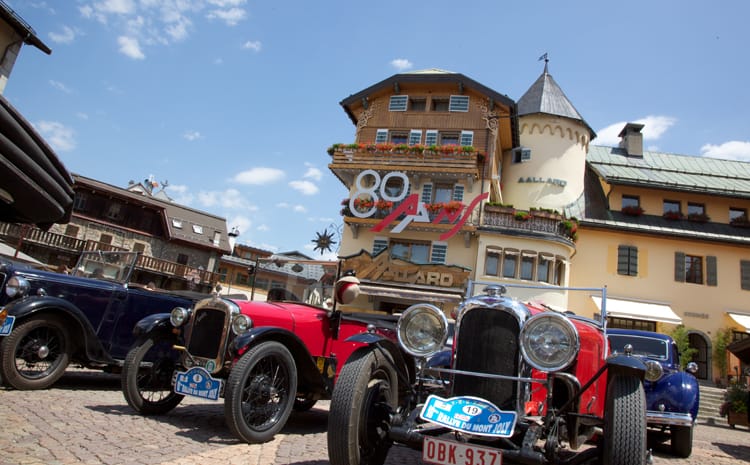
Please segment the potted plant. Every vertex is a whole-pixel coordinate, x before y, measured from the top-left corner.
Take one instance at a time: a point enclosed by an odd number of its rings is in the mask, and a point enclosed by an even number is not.
[[[635,205],[631,205],[627,206],[623,206],[621,210],[623,214],[630,216],[639,216],[644,213],[644,209],[642,207]]]
[[[680,220],[683,218],[683,214],[679,211],[673,210],[669,210],[671,211],[668,211],[663,214],[663,218],[670,220]]]
[[[688,215],[688,220],[690,221],[702,223],[709,222],[710,218],[707,214],[703,213],[693,213]]]
[[[748,393],[747,386],[739,382],[733,382],[727,389],[725,395],[725,401],[720,408],[720,414],[726,417],[730,427],[734,428],[735,425],[750,426],[750,422],[748,416]]]
[[[514,217],[517,221],[526,221],[531,218],[532,215],[527,211],[520,210],[515,212]]]

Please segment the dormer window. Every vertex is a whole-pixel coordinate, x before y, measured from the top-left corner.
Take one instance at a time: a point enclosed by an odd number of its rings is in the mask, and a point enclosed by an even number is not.
[[[409,99],[407,95],[396,95],[390,97],[389,111],[407,111],[407,106]]]
[[[174,218],[171,220],[173,227],[180,229],[182,228],[182,221],[175,218]]]
[[[203,234],[203,227],[199,225],[192,225],[192,229],[195,234]]]

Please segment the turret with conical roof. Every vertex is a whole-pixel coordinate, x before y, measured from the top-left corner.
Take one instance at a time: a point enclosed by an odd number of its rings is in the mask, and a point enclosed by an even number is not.
[[[518,101],[519,131],[521,147],[513,150],[510,156],[503,159],[503,201],[524,209],[535,207],[562,211],[565,206],[575,201],[582,194],[585,165],[585,157],[590,140],[596,135],[564,93],[548,71],[548,61],[545,57],[544,71]]]

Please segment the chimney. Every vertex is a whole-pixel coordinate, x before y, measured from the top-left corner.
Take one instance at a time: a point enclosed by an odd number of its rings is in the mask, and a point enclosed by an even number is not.
[[[639,157],[643,157],[643,136],[641,131],[644,126],[643,124],[633,123],[627,123],[619,135],[621,139],[619,146],[620,148],[624,148],[628,156]]]

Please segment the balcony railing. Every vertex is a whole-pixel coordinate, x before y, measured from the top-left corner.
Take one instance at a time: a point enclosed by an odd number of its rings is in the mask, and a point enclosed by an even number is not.
[[[25,242],[75,253],[79,253],[83,251],[128,251],[128,249],[115,246],[105,243],[89,240],[82,240],[73,237],[41,230],[31,226],[0,222],[0,236],[11,244]],[[176,277],[182,278],[195,283],[215,283],[220,275],[209,271],[145,255],[141,255],[136,265],[137,268]]]
[[[538,212],[531,212],[521,211],[506,207],[500,207],[489,205],[485,205],[482,220],[482,226],[490,228],[507,229],[537,233],[543,233],[561,237],[569,241],[575,241],[577,237],[577,221],[568,219],[564,219],[561,215]]]
[[[338,165],[343,166],[355,164],[370,165],[387,165],[402,167],[412,167],[416,169],[447,169],[464,173],[478,174],[479,165],[484,161],[484,154],[477,151],[472,146],[442,146],[430,148],[419,146],[385,146],[369,144],[336,144],[329,149],[334,167]]]

